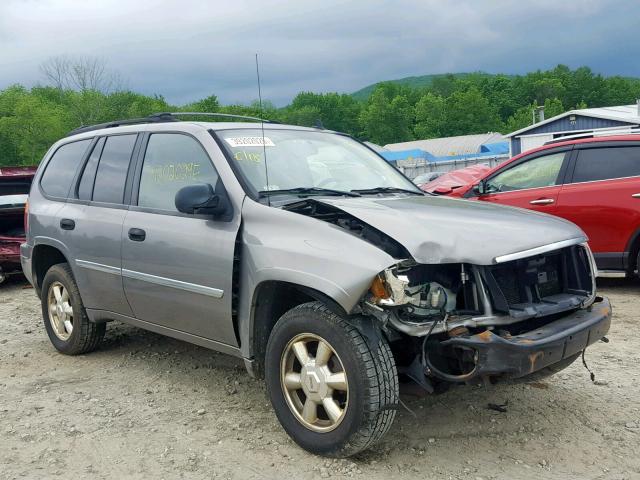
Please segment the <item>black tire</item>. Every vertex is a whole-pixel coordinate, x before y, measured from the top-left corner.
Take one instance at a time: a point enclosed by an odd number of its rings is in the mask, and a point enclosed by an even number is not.
[[[268,394],[280,423],[293,440],[304,449],[316,454],[335,457],[347,457],[366,449],[381,438],[390,429],[396,414],[399,392],[398,377],[394,359],[387,341],[381,337],[374,341],[363,336],[358,329],[328,309],[320,302],[312,302],[297,306],[283,315],[272,330],[267,347],[265,363],[265,375]],[[328,342],[340,359],[345,371],[349,387],[348,406],[340,423],[332,430],[325,432],[314,431],[304,426],[289,408],[280,379],[281,360],[286,347],[293,338],[302,334],[317,335]]]
[[[52,344],[59,352],[69,355],[77,355],[87,353],[96,349],[103,338],[106,330],[106,324],[90,322],[81,299],[79,291],[71,270],[67,263],[53,265],[46,273],[42,283],[41,300],[43,318],[46,331]],[[58,337],[54,331],[48,308],[49,291],[55,282],[60,283],[67,291],[70,299],[69,303],[73,310],[73,328],[68,339],[64,340]]]

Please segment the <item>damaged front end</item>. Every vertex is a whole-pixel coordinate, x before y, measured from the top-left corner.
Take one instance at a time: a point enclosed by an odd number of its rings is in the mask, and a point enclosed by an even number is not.
[[[362,311],[375,318],[395,348],[400,370],[430,391],[433,379],[449,382],[485,382],[508,378],[520,378],[562,361],[570,362],[589,345],[601,339],[609,329],[611,310],[608,301],[595,296],[595,269],[592,256],[586,244],[568,246],[560,249],[524,258],[506,259],[492,265],[474,265],[465,263],[428,265],[405,261],[381,272],[373,281],[370,289],[361,302]]]

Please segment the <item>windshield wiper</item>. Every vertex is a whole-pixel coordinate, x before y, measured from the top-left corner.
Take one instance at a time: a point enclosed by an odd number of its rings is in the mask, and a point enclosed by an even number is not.
[[[355,189],[350,191],[352,192],[362,194],[390,193],[409,193],[417,195],[424,195],[424,193],[419,191],[406,189],[402,188],[392,187],[373,187],[375,188],[363,189]]]
[[[297,187],[295,188],[271,190],[266,190],[258,192],[260,197],[264,197],[281,194],[318,195],[348,196],[351,197],[361,197],[360,193],[353,191],[346,191],[316,187]]]

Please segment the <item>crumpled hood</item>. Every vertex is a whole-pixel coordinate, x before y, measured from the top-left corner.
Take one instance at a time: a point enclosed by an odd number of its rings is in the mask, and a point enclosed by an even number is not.
[[[570,239],[581,242],[586,241],[586,236],[579,227],[561,218],[523,209],[444,197],[424,196],[399,197],[325,198],[316,200],[342,210],[390,236],[405,247],[417,262],[430,264],[447,263],[470,263],[480,265],[493,264],[496,257],[519,252]]]

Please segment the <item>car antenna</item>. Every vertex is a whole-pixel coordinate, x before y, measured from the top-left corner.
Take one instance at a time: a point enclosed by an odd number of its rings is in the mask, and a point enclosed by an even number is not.
[[[258,52],[255,55],[256,70],[258,91],[259,102],[261,131],[262,135],[262,142],[265,172],[266,189],[268,192],[269,188],[268,170],[267,159],[266,145],[265,143],[263,107],[261,93],[261,86],[259,69],[258,56]],[[267,201],[268,206],[272,206],[271,205],[270,195],[266,195]]]

